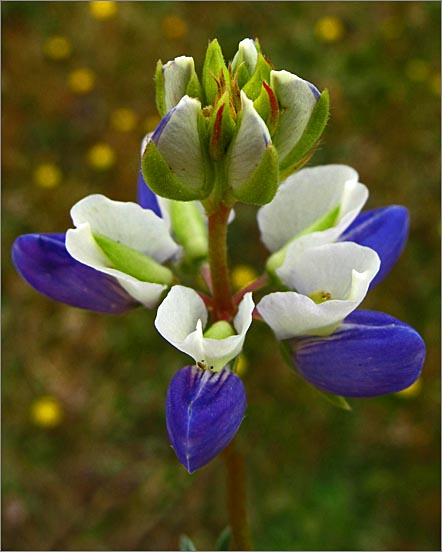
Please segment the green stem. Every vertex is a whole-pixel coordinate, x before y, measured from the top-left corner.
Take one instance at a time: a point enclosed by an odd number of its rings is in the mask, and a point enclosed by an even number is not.
[[[231,320],[234,313],[234,307],[230,285],[227,255],[227,223],[230,211],[230,208],[221,203],[218,209],[208,217],[209,262],[211,274],[212,291],[213,299],[213,321],[222,320]]]
[[[241,550],[248,551],[252,549],[247,508],[246,479],[245,461],[243,455],[235,449],[233,440],[223,452],[223,456],[226,468],[226,484],[227,499],[229,514],[229,522],[232,532],[232,539],[231,550]]]

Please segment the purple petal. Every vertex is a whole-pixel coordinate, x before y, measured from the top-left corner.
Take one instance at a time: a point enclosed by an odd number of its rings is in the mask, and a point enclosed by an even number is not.
[[[425,357],[425,345],[419,334],[408,325],[390,316],[380,312],[360,310],[349,315],[335,333],[326,338],[314,337],[302,338],[291,341],[292,357],[297,371],[311,383],[323,391],[348,397],[370,397],[399,391],[408,387],[417,379],[421,372]]]
[[[378,284],[389,272],[402,252],[408,237],[409,223],[408,210],[402,206],[393,205],[387,207],[366,211],[360,214],[345,232],[340,236],[340,241],[352,241],[364,246],[368,246],[377,252],[381,260],[381,266],[379,271],[371,283],[370,288]]]
[[[148,187],[140,170],[138,174],[137,197],[137,202],[142,208],[151,210],[160,217],[162,217],[161,210],[159,206],[157,197],[155,193]]]
[[[308,81],[306,81],[312,92],[316,100],[318,100],[321,94],[320,93],[316,86]]]
[[[159,140],[173,113],[176,111],[177,107],[175,105],[175,107],[168,111],[161,120],[159,124],[156,128],[152,135],[151,140],[156,144],[158,144]]]
[[[171,444],[179,460],[190,474],[197,469],[208,463],[224,449],[236,433],[243,419],[246,406],[245,390],[241,379],[226,368],[216,373],[193,366],[186,366],[175,374],[169,386],[166,401],[166,416],[167,428]]]
[[[12,259],[18,272],[24,279],[28,283],[38,291],[52,299],[76,307],[112,314],[117,314],[125,312],[139,305],[118,283],[115,279],[78,262],[70,256],[65,247],[65,234],[28,234],[17,237],[12,248]]]

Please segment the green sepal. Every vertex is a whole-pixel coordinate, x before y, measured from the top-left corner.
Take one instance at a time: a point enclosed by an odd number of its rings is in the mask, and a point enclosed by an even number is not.
[[[290,153],[284,159],[280,164],[281,176],[282,180],[303,166],[309,158],[314,147],[318,142],[326,126],[329,116],[329,95],[328,90],[324,90],[317,101],[307,125],[301,137]]]
[[[202,178],[202,185],[200,189],[196,190],[190,189],[179,180],[172,171],[164,158],[159,151],[155,143],[151,140],[147,145],[143,155],[141,164],[143,177],[154,193],[160,196],[180,201],[204,200],[210,193],[212,184],[210,178]]]
[[[250,74],[244,62],[242,62],[238,67],[234,76],[236,77],[239,89],[242,89],[247,82],[248,82],[250,78]]]
[[[311,389],[315,392],[315,394],[326,400],[330,404],[342,410],[351,411],[352,409],[346,398],[339,395],[336,395],[322,391],[317,388],[311,384],[306,380],[299,375],[295,368],[291,354],[290,346],[287,341],[279,342],[279,347],[281,355],[286,363],[290,369],[294,370],[295,374]]]
[[[217,39],[215,39],[210,42],[206,52],[202,73],[202,84],[206,105],[212,105],[218,92],[218,86],[216,80],[220,78],[221,72],[223,74],[227,85],[229,82],[229,73],[223,56],[222,51]]]
[[[199,99],[201,102],[202,98],[202,89],[197,75],[195,71],[193,71],[193,72],[186,89],[186,94],[190,97]]]
[[[235,190],[231,189],[231,193],[235,199],[247,204],[258,205],[263,205],[270,202],[275,195],[278,188],[279,180],[278,155],[275,147],[270,143],[266,149],[259,164],[251,176],[245,183]]]
[[[197,550],[192,540],[186,535],[181,535],[180,538],[180,551],[183,552],[194,552]]]
[[[93,233],[94,240],[111,263],[114,268],[139,280],[145,282],[155,283],[167,285],[171,285],[173,278],[173,273],[168,268],[163,266],[151,258],[128,246],[113,240],[99,233]]]
[[[234,329],[230,323],[224,320],[219,320],[209,327],[204,333],[204,337],[219,340],[221,340],[229,337],[235,335]]]
[[[208,235],[207,228],[202,215],[197,206],[191,202],[186,202],[170,201],[170,215],[172,228],[178,240],[183,247],[186,259],[192,262],[199,262],[208,257]]]
[[[232,531],[229,525],[223,529],[223,530],[220,534],[217,540],[215,545],[215,549],[218,551],[229,551],[232,539]]]
[[[264,81],[269,82],[270,79],[271,67],[264,57],[261,53],[259,53],[255,69],[248,82],[244,85],[243,90],[245,92],[249,99],[254,100],[258,98],[261,92],[262,88],[262,82]]]
[[[216,106],[212,113],[209,121],[208,132],[210,139],[209,152],[213,160],[221,160],[224,156],[235,132],[236,128],[236,124],[232,116],[230,108],[230,95],[227,90],[218,101]]]
[[[263,120],[267,123],[267,121],[270,115],[270,105],[269,96],[265,89],[261,83],[261,89],[260,93],[253,103],[255,109]]]
[[[166,108],[165,95],[165,82],[163,70],[163,65],[161,60],[158,60],[155,73],[156,98],[156,102],[157,110],[162,118],[167,112]]]

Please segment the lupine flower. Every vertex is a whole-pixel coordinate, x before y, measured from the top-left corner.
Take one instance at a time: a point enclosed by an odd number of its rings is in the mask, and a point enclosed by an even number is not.
[[[180,247],[172,240],[165,222],[151,211],[144,209],[135,203],[113,201],[99,194],[86,197],[71,208],[72,221],[77,228],[68,230],[66,234],[66,248],[69,254],[78,261],[99,271],[114,277],[125,290],[139,302],[150,309],[157,304],[162,293],[173,280],[173,273],[160,263],[177,256]]]
[[[160,334],[173,345],[193,358],[198,365],[198,363],[216,372],[220,370],[240,353],[248,330],[251,324],[254,305],[251,293],[246,293],[238,307],[238,311],[233,321],[233,327],[227,321],[218,321],[208,328],[205,328],[208,320],[208,312],[204,302],[195,290],[176,284],[170,291],[158,309],[155,325]]]
[[[354,220],[369,197],[366,186],[358,182],[358,173],[350,167],[343,165],[327,165],[317,167],[303,169],[288,178],[281,184],[275,197],[272,202],[260,208],[258,212],[258,221],[262,241],[273,254],[267,262],[268,269],[272,271],[284,265],[285,258],[290,249],[298,246],[301,240],[304,248],[317,246],[335,241]]]
[[[296,370],[311,383],[324,391],[349,397],[372,396],[398,391],[411,385],[420,374],[425,356],[425,345],[417,332],[407,325],[385,314],[366,311],[352,311],[360,304],[369,288],[385,277],[403,250],[408,232],[408,211],[402,206],[391,206],[358,214],[367,197],[366,187],[358,183],[357,173],[348,166],[325,166],[303,170],[287,179],[281,186],[274,200],[259,210],[258,218],[262,239],[269,249],[274,252],[267,265],[291,291],[272,293],[263,297],[257,306],[257,310],[274,331],[277,338],[284,341],[289,346]]]
[[[186,366],[177,372],[169,385],[166,402],[166,418],[167,428],[171,444],[179,460],[190,473],[203,466],[215,457],[230,441],[237,431],[244,416],[246,405],[245,391],[241,379],[227,368],[214,372],[202,369],[197,366]]]
[[[13,244],[12,257],[17,270],[28,283],[40,292],[55,300],[77,307],[107,313],[122,313],[142,304],[150,308],[157,304],[163,291],[172,280],[171,272],[160,263],[179,254],[179,247],[171,238],[166,223],[150,210],[132,203],[114,202],[99,194],[84,199],[74,206],[72,213],[77,229],[64,234],[29,234],[18,237]],[[126,272],[129,265],[141,274],[132,275]],[[107,254],[100,247],[95,238],[101,239],[101,245],[106,248]],[[114,263],[121,264],[123,258],[125,266],[122,271]],[[121,244],[114,247],[119,239]],[[166,281],[155,282],[159,278]],[[150,235],[152,240],[145,239]],[[109,254],[114,257],[110,261]]]

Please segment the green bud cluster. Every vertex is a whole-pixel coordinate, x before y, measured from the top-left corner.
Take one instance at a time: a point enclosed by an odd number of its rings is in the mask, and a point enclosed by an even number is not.
[[[327,90],[320,94],[313,85],[286,71],[275,71],[271,63],[262,53],[258,40],[245,39],[241,42],[232,62],[226,64],[221,48],[217,40],[211,41],[207,49],[200,79],[195,69],[194,61],[191,57],[181,56],[165,64],[158,62],[155,78],[157,108],[163,118],[147,144],[142,158],[142,169],[145,180],[157,195],[179,201],[202,200],[208,213],[222,201],[230,206],[237,201],[258,205],[269,203],[276,193],[280,180],[301,167],[311,156],[326,124],[329,111],[329,104]]]

